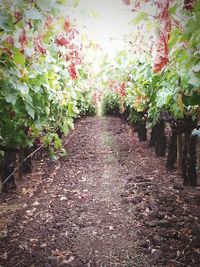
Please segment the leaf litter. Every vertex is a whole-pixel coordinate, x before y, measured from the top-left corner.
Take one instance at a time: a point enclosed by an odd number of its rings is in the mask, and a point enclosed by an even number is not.
[[[16,193],[5,194],[1,195],[0,203],[2,210],[0,214],[0,225],[4,226],[1,230],[6,232],[0,238],[0,261],[2,266],[39,267],[57,266],[86,267],[105,266],[134,267],[196,267],[200,265],[200,215],[200,193],[198,189],[182,188],[182,182],[176,172],[166,172],[165,167],[165,158],[157,158],[153,150],[148,148],[148,142],[139,143],[136,135],[125,122],[118,118],[105,117],[81,118],[76,124],[75,130],[68,135],[63,141],[68,152],[68,157],[61,159],[57,162],[50,161],[45,155],[41,162],[35,161],[34,171],[23,180],[18,182],[18,188]]]

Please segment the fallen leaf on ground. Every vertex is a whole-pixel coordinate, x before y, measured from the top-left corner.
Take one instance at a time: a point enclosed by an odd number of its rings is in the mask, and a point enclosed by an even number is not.
[[[1,256],[0,254],[0,258],[3,260],[7,260],[8,256],[7,252],[4,252]]]

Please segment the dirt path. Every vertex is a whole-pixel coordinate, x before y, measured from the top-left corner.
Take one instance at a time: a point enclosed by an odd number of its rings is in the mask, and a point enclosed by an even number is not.
[[[81,119],[76,125],[75,130],[65,139],[68,157],[57,162],[52,162],[46,159],[38,163],[33,174],[27,177],[27,181],[19,184],[17,194],[13,195],[2,195],[1,200],[1,206],[12,212],[0,213],[0,219],[6,221],[8,225],[1,233],[0,254],[1,267],[55,267],[60,266],[83,267],[166,267],[195,267],[200,266],[200,212],[200,194],[198,189],[183,188],[179,179],[175,173],[166,173],[164,165],[166,159],[156,158],[148,146],[147,142],[139,143],[129,127],[118,118],[107,118],[95,117]]]
[[[89,158],[92,151],[96,156],[90,161],[90,165],[84,164],[86,168],[90,168],[91,172],[87,172],[82,179],[85,179],[80,185],[81,191],[86,193],[86,199],[83,203],[82,207],[84,210],[79,218],[78,223],[83,227],[78,231],[75,242],[75,247],[79,256],[85,260],[89,266],[128,266],[131,262],[131,257],[133,256],[134,246],[132,235],[134,235],[134,222],[131,223],[131,218],[125,209],[120,199],[120,195],[123,190],[125,183],[122,175],[125,170],[121,164],[118,164],[119,158],[119,148],[115,136],[122,128],[118,129],[118,124],[113,125],[109,125],[109,120],[102,119],[95,121],[94,128],[89,132],[93,135],[86,139],[90,146],[91,152],[85,151]]]

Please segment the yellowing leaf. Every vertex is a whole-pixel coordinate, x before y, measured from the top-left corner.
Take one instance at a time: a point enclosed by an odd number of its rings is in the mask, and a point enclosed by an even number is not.
[[[178,106],[179,106],[180,109],[182,113],[184,112],[184,108],[183,104],[182,95],[179,94],[176,101]]]

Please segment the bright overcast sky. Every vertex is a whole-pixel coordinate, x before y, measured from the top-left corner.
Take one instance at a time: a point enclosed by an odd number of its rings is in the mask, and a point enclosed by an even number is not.
[[[127,25],[131,20],[133,18],[133,14],[127,6],[123,4],[123,0],[80,0],[79,5],[69,15],[69,17],[77,17],[77,25],[81,27],[86,26],[85,33],[92,39],[100,44],[109,54],[113,55],[117,49],[123,49],[123,40],[124,36],[130,32],[130,26]]]

